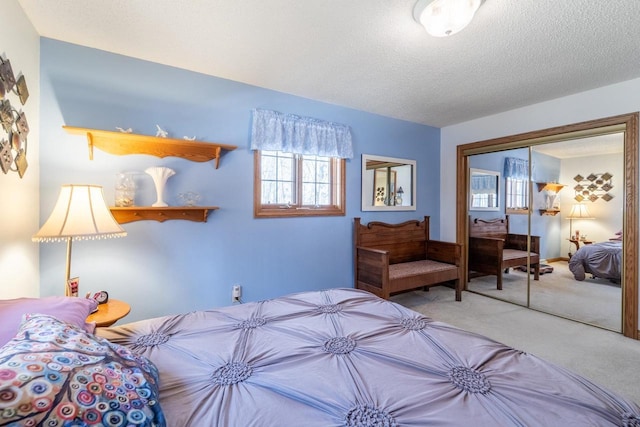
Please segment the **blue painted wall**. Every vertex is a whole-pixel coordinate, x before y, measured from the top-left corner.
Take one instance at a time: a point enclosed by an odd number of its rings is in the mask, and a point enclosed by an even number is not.
[[[150,166],[168,166],[177,172],[167,183],[166,198],[170,205],[178,205],[177,193],[196,190],[203,196],[200,204],[219,206],[206,223],[182,221],[155,222],[147,221],[124,224],[129,236],[122,239],[73,243],[72,276],[80,276],[80,293],[106,288],[114,298],[128,301],[133,309],[127,321],[230,304],[232,284],[242,284],[244,301],[260,300],[298,291],[353,286],[352,249],[352,218],[360,215],[365,223],[371,220],[399,222],[431,215],[431,237],[439,239],[440,159],[440,129],[380,116],[213,77],[43,38],[41,42],[41,143],[40,224],[47,219],[62,184],[87,183],[102,185],[108,202],[113,205],[115,173],[137,171],[137,205],[150,205],[156,198],[151,178],[142,172]],[[253,154],[249,149],[251,108],[264,108],[348,124],[352,129],[355,157],[347,163],[347,201],[345,217],[270,219],[253,219]],[[196,163],[177,158],[159,158],[143,155],[115,156],[96,150],[93,162],[89,161],[85,138],[65,133],[63,125],[109,130],[132,127],[136,133],[154,135],[158,123],[174,137],[193,136],[205,141],[237,145],[238,149],[223,156],[219,170],[211,163]],[[360,208],[361,153],[417,159],[417,210],[413,212],[362,212]],[[63,291],[65,252],[64,244],[40,244],[41,295],[59,294]]]

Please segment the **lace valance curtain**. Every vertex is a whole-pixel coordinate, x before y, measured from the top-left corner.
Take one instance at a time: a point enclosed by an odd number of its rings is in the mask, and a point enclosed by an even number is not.
[[[506,157],[504,164],[504,177],[522,180],[528,180],[529,176],[529,164],[528,160],[518,158]]]
[[[257,109],[253,109],[251,144],[251,150],[264,150],[279,151],[291,153],[350,159],[353,155],[351,132],[349,126],[320,120],[313,118],[280,113],[276,111]]]
[[[496,193],[497,189],[496,190],[497,181],[496,176],[492,175],[473,175],[471,178],[471,190],[472,194],[479,194]]]

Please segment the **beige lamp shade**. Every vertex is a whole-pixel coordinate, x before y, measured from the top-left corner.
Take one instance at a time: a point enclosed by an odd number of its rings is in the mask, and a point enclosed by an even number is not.
[[[589,212],[586,205],[580,203],[573,205],[567,219],[595,219]]]
[[[87,240],[120,237],[124,237],[127,233],[113,217],[105,202],[101,186],[89,185],[63,185],[54,209],[47,220],[38,232],[31,239],[36,242],[49,242],[73,240]]]
[[[122,237],[127,235],[126,231],[120,226],[112,215],[104,199],[102,187],[93,185],[63,185],[56,203],[52,212],[47,220],[41,228],[31,239],[35,242],[67,242],[66,259],[65,292],[66,296],[72,295],[69,288],[72,245],[73,240],[89,240]]]

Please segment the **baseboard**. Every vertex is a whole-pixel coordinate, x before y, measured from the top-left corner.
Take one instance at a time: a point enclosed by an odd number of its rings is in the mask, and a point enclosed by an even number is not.
[[[541,261],[541,263],[549,263],[559,261],[568,261],[568,258],[561,257],[557,257],[555,258],[549,258]]]

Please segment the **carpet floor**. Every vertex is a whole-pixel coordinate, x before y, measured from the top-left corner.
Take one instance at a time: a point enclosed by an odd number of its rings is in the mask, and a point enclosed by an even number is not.
[[[534,275],[530,273],[530,307],[541,311],[558,315],[618,332],[622,331],[622,294],[620,285],[605,279],[593,278],[589,276],[583,281],[576,281],[569,269],[566,261],[547,263],[553,268],[553,272],[541,274],[539,281],[533,280]],[[503,290],[496,290],[496,276],[485,276],[474,278],[468,283],[468,289],[485,295],[527,306],[527,272],[511,268],[509,274],[503,274]]]
[[[631,400],[640,403],[640,370],[637,365],[640,360],[640,342],[623,336],[622,334],[576,322],[470,292],[463,292],[462,302],[456,302],[452,288],[437,286],[426,292],[420,290],[394,295],[391,300],[429,317],[469,331],[475,332],[505,344],[513,348],[527,352],[569,369]]]

